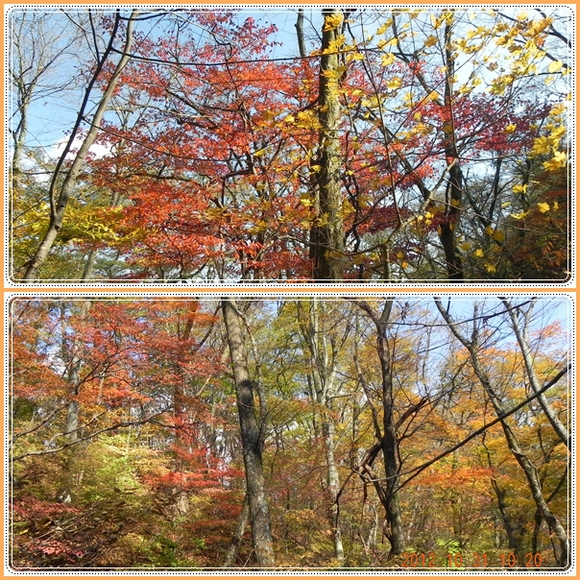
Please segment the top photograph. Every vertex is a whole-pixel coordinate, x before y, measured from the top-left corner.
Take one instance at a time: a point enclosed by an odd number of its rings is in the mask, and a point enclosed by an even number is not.
[[[28,5],[5,9],[6,179],[6,279],[14,285],[64,283],[318,284],[535,283],[566,284],[572,280],[574,212],[571,187],[574,116],[574,10],[566,6],[338,6],[244,7]]]

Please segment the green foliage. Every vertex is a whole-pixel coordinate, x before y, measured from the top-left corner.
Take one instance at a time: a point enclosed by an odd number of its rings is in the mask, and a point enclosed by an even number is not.
[[[152,539],[144,552],[144,556],[150,560],[152,567],[160,567],[164,568],[169,567],[180,567],[181,563],[178,558],[178,544],[172,540],[164,536],[157,536]]]
[[[70,470],[79,474],[78,483],[70,488],[71,494],[81,502],[86,503],[108,501],[117,497],[138,494],[140,485],[136,478],[135,465],[140,459],[138,450],[129,452],[116,446],[114,441],[97,441],[89,445],[82,454],[76,454],[71,458]]]
[[[32,400],[20,397],[16,397],[13,401],[12,406],[12,418],[16,423],[30,421],[33,419],[34,414],[37,409],[37,405]]]

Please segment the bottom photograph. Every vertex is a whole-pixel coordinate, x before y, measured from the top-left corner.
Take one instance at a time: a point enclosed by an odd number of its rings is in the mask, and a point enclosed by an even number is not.
[[[182,295],[93,297],[13,296],[5,304],[8,323],[5,405],[6,535],[5,567],[14,573],[62,571],[224,572],[304,570],[344,575],[376,571],[429,573],[513,571],[537,574],[570,570],[574,543],[571,453],[573,442],[573,300],[567,295],[399,295],[391,296],[186,297]]]

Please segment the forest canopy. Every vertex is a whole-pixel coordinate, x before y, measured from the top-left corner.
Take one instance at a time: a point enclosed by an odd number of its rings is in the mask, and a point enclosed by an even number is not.
[[[383,283],[412,288],[421,283],[565,283],[571,279],[574,239],[572,227],[574,11],[559,5],[433,7],[341,6],[262,8],[167,6],[38,6],[14,6],[7,10],[8,274],[11,283],[134,283],[141,295],[31,294],[23,284],[6,302],[7,339],[6,440],[7,565],[11,572],[321,570],[340,574],[361,571],[529,571],[537,575],[568,572],[573,564],[572,455],[574,444],[572,300],[566,295],[424,295],[400,289],[383,295],[356,293],[350,283]],[[147,294],[152,283],[241,284],[233,295]],[[249,294],[265,282],[319,289],[314,283],[341,283],[326,296]]]
[[[571,240],[569,192],[573,13],[564,6],[474,8],[343,8],[247,11],[235,9],[83,9],[13,8],[9,11],[10,253],[10,277],[15,282],[40,280],[187,281],[206,283],[230,281],[379,281],[390,282],[511,280],[564,282],[569,280]]]
[[[570,307],[568,298],[517,295],[503,298],[407,296],[376,298],[183,299],[175,298],[13,298],[10,304],[9,476],[10,536],[9,565],[15,570],[81,569],[362,568],[565,570],[570,562],[570,471],[572,432],[570,380]]]

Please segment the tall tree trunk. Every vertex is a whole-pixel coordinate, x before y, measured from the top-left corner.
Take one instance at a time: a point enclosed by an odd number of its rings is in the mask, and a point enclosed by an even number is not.
[[[331,419],[327,418],[322,422],[322,430],[325,444],[325,448],[327,467],[327,492],[329,505],[328,516],[332,531],[333,537],[335,558],[341,566],[344,562],[344,550],[342,538],[342,527],[340,521],[340,514],[338,500],[338,495],[340,488],[340,481],[334,453],[334,426]]]
[[[77,441],[80,437],[79,426],[80,405],[76,397],[80,394],[81,382],[81,369],[83,365],[83,359],[81,355],[77,350],[78,345],[74,341],[69,347],[63,339],[62,346],[62,355],[67,364],[67,368],[66,377],[68,385],[68,391],[71,398],[67,406],[67,412],[65,424],[65,429],[66,437],[69,442]],[[91,303],[88,299],[80,303],[79,312],[79,316],[84,320],[88,318],[91,307]]]
[[[402,514],[399,499],[398,490],[400,477],[399,470],[397,427],[394,412],[395,407],[394,400],[392,362],[393,358],[387,338],[387,330],[390,320],[393,303],[393,299],[387,299],[381,313],[377,314],[367,302],[361,301],[356,301],[360,308],[367,313],[375,325],[377,336],[377,350],[381,368],[382,390],[381,396],[383,409],[382,432],[382,438],[367,454],[363,467],[373,479],[373,483],[385,511],[385,519],[384,532],[391,545],[389,558],[403,553],[405,549],[405,538],[402,521]],[[371,469],[372,463],[380,449],[382,453],[384,462],[386,480],[384,487],[380,485]],[[376,433],[380,437],[380,430]],[[377,423],[376,429],[380,428]]]
[[[262,463],[262,449],[263,441],[260,424],[257,419],[254,401],[254,389],[247,363],[245,343],[241,318],[234,300],[230,298],[221,298],[221,307],[225,323],[234,379],[245,469],[250,518],[255,553],[258,567],[271,567],[275,565],[269,508]]]
[[[121,20],[121,14],[117,14],[115,25],[109,43],[100,60],[85,92],[84,98],[69,140],[54,171],[49,191],[50,211],[50,219],[48,228],[34,255],[28,263],[23,279],[28,280],[38,279],[38,272],[47,258],[55,242],[64,220],[66,210],[89,151],[97,136],[101,122],[111,100],[121,74],[130,59],[129,53],[133,42],[133,24],[139,12],[133,11],[127,23],[126,37],[123,54],[117,64],[106,89],[100,100],[89,129],[68,171],[57,195],[60,172],[71,149],[73,142],[84,119],[93,89],[102,71],[105,67],[113,51],[113,46]]]
[[[386,506],[387,526],[385,533],[391,544],[390,556],[401,554],[405,549],[405,544],[398,493],[399,474],[398,455],[398,444],[394,414],[394,404],[392,366],[392,358],[388,349],[386,334],[386,327],[393,302],[389,302],[385,306],[380,326],[377,326],[377,347],[381,366],[382,382],[383,422],[383,456],[385,465],[386,485],[386,496],[387,502]],[[384,317],[386,311],[390,312]]]
[[[67,406],[67,411],[65,427],[66,438],[71,442],[79,440],[79,421],[80,407],[79,402],[75,399],[71,399]],[[70,396],[75,397],[79,394],[80,372],[82,361],[79,357],[73,354],[73,360],[71,361],[67,377],[67,381],[69,385]]]
[[[28,113],[30,105],[30,98],[24,97],[22,102],[18,107],[21,117],[18,128],[13,135],[13,144],[12,175],[12,187],[15,194],[23,187],[22,179],[24,172],[22,163],[28,129]]]
[[[460,159],[456,141],[456,129],[454,117],[453,88],[455,69],[455,62],[452,50],[452,21],[447,21],[445,28],[445,58],[446,66],[445,97],[445,107],[448,111],[449,119],[443,126],[443,136],[446,161],[449,167],[449,179],[447,184],[445,213],[446,219],[440,226],[440,239],[444,251],[448,276],[449,280],[460,282],[464,280],[464,274],[462,260],[457,246],[456,235],[457,223],[460,217],[460,210],[462,202],[463,184],[463,176],[460,164]]]
[[[310,377],[313,388],[313,394],[317,403],[329,411],[321,416],[321,429],[324,443],[326,462],[326,490],[328,506],[328,518],[332,531],[333,537],[335,558],[342,565],[344,561],[344,553],[338,496],[340,488],[340,479],[334,453],[335,441],[335,431],[332,416],[332,400],[336,371],[335,353],[329,351],[326,331],[320,327],[321,302],[314,296],[309,302],[309,309],[307,317],[299,317],[302,322],[300,326],[308,347],[311,370]]]
[[[67,365],[66,379],[68,384],[68,391],[70,398],[67,405],[65,423],[65,439],[67,444],[74,444],[78,442],[82,435],[80,424],[81,407],[77,398],[81,390],[81,370],[83,366],[83,360],[82,353],[77,350],[79,343],[75,340],[69,347],[63,339],[62,346],[62,356]],[[69,474],[68,483],[59,493],[60,502],[69,503],[72,499],[73,487],[70,483],[76,470],[75,465],[75,457],[78,450],[73,447],[66,460],[66,470]],[[83,320],[89,317],[91,305],[90,300],[85,300],[80,304],[79,315]],[[65,307],[63,306],[63,316]]]
[[[319,93],[318,112],[320,127],[317,190],[315,194],[314,207],[317,214],[315,223],[311,230],[310,255],[313,265],[313,276],[315,280],[339,280],[343,278],[345,262],[344,229],[342,214],[342,199],[340,170],[341,166],[341,152],[339,136],[340,106],[339,90],[341,74],[339,52],[337,44],[340,33],[340,24],[334,24],[334,19],[342,17],[342,10],[338,8],[323,9],[324,21],[321,48],[322,52],[319,79]]]
[[[297,20],[295,26],[297,33],[297,38],[299,50],[300,57],[304,59],[307,57],[306,45],[304,31],[304,8],[300,7],[298,10]]]

